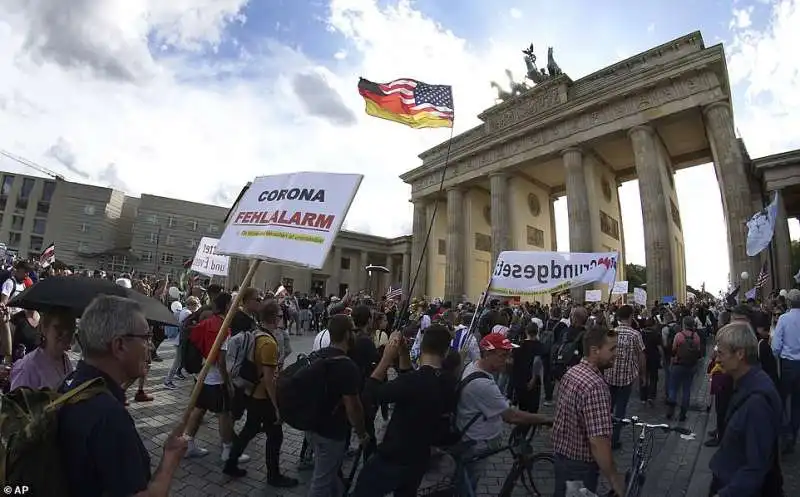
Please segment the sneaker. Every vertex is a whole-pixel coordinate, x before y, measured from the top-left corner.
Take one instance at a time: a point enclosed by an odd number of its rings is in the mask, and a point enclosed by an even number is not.
[[[184,458],[190,459],[193,458],[197,458],[206,456],[210,452],[206,449],[194,446],[190,446],[186,452]]]
[[[165,381],[164,383],[164,387],[169,390],[174,390],[178,387],[171,381]]]
[[[238,464],[243,464],[248,462],[252,459],[251,458],[250,456],[246,454],[242,454],[238,459]],[[229,458],[229,450],[227,451],[223,450],[221,454],[221,461],[226,463]]]
[[[223,474],[236,478],[244,477],[247,473],[247,471],[238,467],[234,465],[230,465],[226,464],[223,469]]]
[[[298,486],[299,482],[297,479],[291,478],[283,475],[279,475],[272,478],[267,478],[267,485],[277,488],[290,488]]]
[[[134,400],[137,402],[149,402],[154,400],[153,396],[146,393],[142,390],[139,390],[135,395]]]
[[[154,354],[151,359],[153,363],[154,362],[163,362],[163,359],[159,356]]]
[[[186,378],[187,377],[183,374],[179,372],[180,373],[176,373],[174,377],[178,379],[179,380],[185,380]]]
[[[551,406],[554,404],[552,403],[554,402],[545,400],[543,403],[544,406]]]

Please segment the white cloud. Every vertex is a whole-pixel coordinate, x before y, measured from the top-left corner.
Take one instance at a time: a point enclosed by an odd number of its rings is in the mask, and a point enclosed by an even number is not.
[[[744,29],[750,27],[752,23],[751,19],[751,15],[754,9],[753,5],[742,9],[734,9],[733,13],[733,17],[730,23],[730,28]]]
[[[517,8],[512,8],[509,10],[509,14],[513,19],[518,19],[522,18],[523,14],[521,10]]]
[[[502,71],[509,67],[520,77],[523,67],[519,49],[531,42],[529,32],[501,27],[484,46],[470,43],[414,9],[408,0],[378,8],[376,0],[331,0],[326,28],[344,37],[346,44],[334,54],[335,63],[326,68],[297,50],[265,38],[261,47],[243,47],[238,61],[197,63],[198,58],[171,54],[216,49],[226,38],[226,25],[246,22],[241,10],[248,0],[76,0],[69,2],[10,0],[0,4],[0,149],[7,149],[81,181],[69,171],[84,171],[94,183],[126,186],[134,194],[145,192],[225,205],[244,183],[259,174],[303,170],[363,172],[366,176],[346,222],[348,228],[389,236],[410,232],[409,189],[396,176],[420,164],[416,154],[448,137],[448,130],[414,130],[365,116],[355,86],[359,75],[381,82],[408,75],[431,83],[454,84],[457,134],[478,123],[477,114],[494,103],[490,80],[506,81]],[[788,21],[778,21],[770,36],[739,29],[730,60],[732,80],[746,86],[753,99],[768,91],[774,101],[767,109],[736,108],[749,147],[778,151],[786,141],[782,128],[771,121],[780,104],[797,104],[798,93],[787,94],[793,75],[767,62],[779,57],[752,50],[792,41]],[[676,182],[686,225],[689,283],[722,286],[727,274],[723,220],[707,214],[708,191],[716,188],[712,169],[696,168],[696,175],[680,173]],[[560,66],[575,79],[615,60],[614,51],[587,53],[585,40],[554,22],[537,27],[537,49],[556,45]],[[644,263],[641,220],[627,213],[639,211],[635,182],[622,187],[629,261]],[[563,199],[559,204],[558,239],[569,239]],[[638,46],[621,52],[628,54],[648,47],[623,38],[608,46]],[[750,70],[753,64],[786,77],[782,82]],[[716,255],[706,259],[708,241],[718,247]],[[783,127],[798,118],[784,117]],[[698,228],[706,234],[689,235]],[[319,106],[323,94],[328,105]]]
[[[647,28],[647,32],[651,34],[655,32],[656,25],[654,25],[656,24],[652,22],[648,24]]]

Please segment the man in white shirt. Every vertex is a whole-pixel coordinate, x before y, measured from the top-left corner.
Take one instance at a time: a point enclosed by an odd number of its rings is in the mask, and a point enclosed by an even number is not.
[[[24,280],[27,276],[30,269],[29,265],[24,261],[17,261],[14,266],[10,276],[3,282],[0,288],[0,315],[2,315],[2,329],[0,329],[2,342],[2,355],[7,363],[10,363],[12,356],[12,341],[13,333],[12,326],[9,321],[11,316],[22,310],[18,308],[8,308],[7,305],[12,298],[25,290]]]
[[[315,352],[324,348],[330,346],[330,334],[327,328],[319,332],[315,337],[312,346],[312,352]],[[342,302],[335,302],[330,305],[328,309],[329,317],[339,314],[344,314],[346,311],[346,304]]]

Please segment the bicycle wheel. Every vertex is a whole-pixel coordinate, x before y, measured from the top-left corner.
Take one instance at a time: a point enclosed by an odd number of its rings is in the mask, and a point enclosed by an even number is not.
[[[541,497],[550,497],[554,495],[555,486],[554,459],[551,453],[538,453],[522,461],[518,459],[513,465],[500,490],[498,497],[526,496]],[[523,485],[516,485],[519,481]]]

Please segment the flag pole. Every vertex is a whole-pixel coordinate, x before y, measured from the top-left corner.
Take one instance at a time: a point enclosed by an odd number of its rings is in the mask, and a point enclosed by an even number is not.
[[[230,324],[240,305],[244,292],[239,291],[234,298],[218,331],[214,342],[201,370],[197,376],[189,401],[181,421],[181,431],[185,430],[187,425],[192,411],[196,405],[199,395],[205,379],[212,365],[215,365],[219,353],[228,331]],[[249,269],[241,283],[241,288],[248,288],[261,262],[258,258],[251,260]]]
[[[411,299],[414,291],[427,250],[440,203],[440,195],[444,188],[444,184],[448,167],[454,133],[454,125],[450,133],[444,163],[437,193],[434,202],[434,207],[420,254],[420,258],[412,280],[408,290],[409,295],[405,297],[405,302],[400,313],[401,319],[396,320],[395,330],[399,330],[402,319],[410,310]]]

